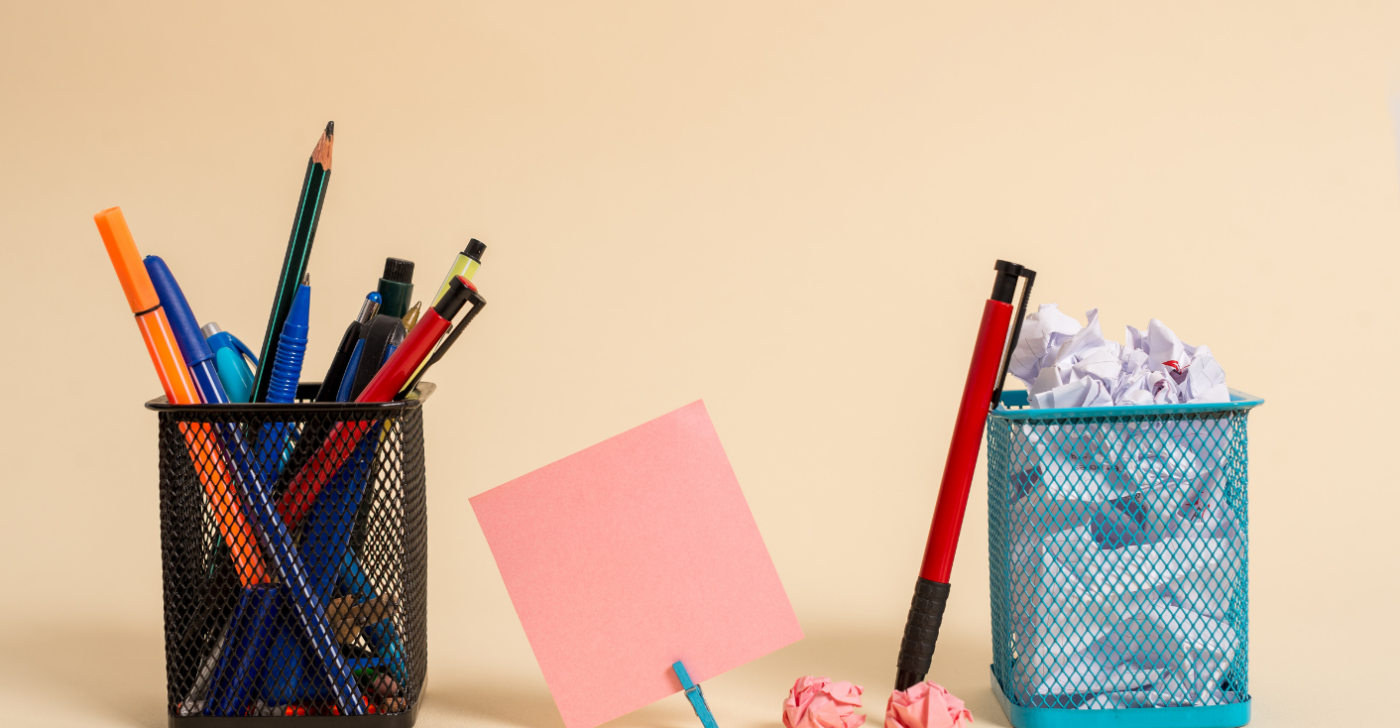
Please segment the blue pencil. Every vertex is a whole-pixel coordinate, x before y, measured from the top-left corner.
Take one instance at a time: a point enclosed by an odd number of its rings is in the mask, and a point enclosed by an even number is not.
[[[237,426],[224,424],[217,426],[235,464],[234,479],[251,512],[253,522],[268,559],[272,561],[290,596],[293,609],[308,641],[321,664],[335,702],[344,715],[361,715],[365,713],[363,697],[346,660],[340,652],[322,602],[311,589],[306,577],[307,572],[294,543],[254,465],[255,457]],[[179,286],[163,261],[155,256],[147,256],[146,266],[169,319],[179,347],[191,370],[202,369],[207,374],[193,376],[203,396],[208,403],[228,403],[228,398],[210,361],[213,357]],[[244,685],[228,685],[237,694],[207,704],[206,711],[216,702],[224,704],[223,710],[241,710],[237,696],[245,691],[248,660],[232,643],[241,643],[245,652],[261,635],[243,633],[229,639],[225,647],[236,651],[226,656],[235,676],[242,672]],[[264,625],[270,605],[264,604],[273,590],[264,591],[259,589],[246,596],[234,616],[235,624]]]

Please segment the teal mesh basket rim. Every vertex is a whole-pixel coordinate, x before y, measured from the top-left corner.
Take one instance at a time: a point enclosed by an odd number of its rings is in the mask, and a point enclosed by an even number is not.
[[[1026,407],[1028,394],[1024,389],[1003,392],[1001,404],[989,413],[989,417],[1020,421],[1025,420],[1061,420],[1078,418],[1099,420],[1109,418],[1226,412],[1235,412],[1252,409],[1264,403],[1265,399],[1230,388],[1230,403],[1181,404],[1037,409],[1008,409],[1008,407]]]

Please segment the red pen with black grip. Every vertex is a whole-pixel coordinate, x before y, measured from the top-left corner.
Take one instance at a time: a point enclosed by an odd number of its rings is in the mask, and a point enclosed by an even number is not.
[[[473,307],[462,319],[454,338],[486,304],[474,285],[463,276],[458,276],[450,282],[448,290],[433,308],[429,309],[355,400],[360,403],[392,402],[451,327],[451,320],[469,301]],[[377,424],[374,420],[341,421],[334,425],[322,445],[292,479],[278,506],[279,513],[289,529],[294,527],[312,506],[319,493],[355,450],[357,443]]]
[[[896,690],[904,690],[923,681],[931,664],[950,587],[949,580],[984,429],[994,390],[1000,390],[999,375],[1005,377],[1001,365],[1008,346],[1007,335],[1013,313],[1012,302],[1019,277],[1029,273],[1022,299],[1022,314],[1034,273],[1016,264],[998,260],[995,266],[997,275],[991,297],[986,302],[949,450],[921,569],[898,657]]]

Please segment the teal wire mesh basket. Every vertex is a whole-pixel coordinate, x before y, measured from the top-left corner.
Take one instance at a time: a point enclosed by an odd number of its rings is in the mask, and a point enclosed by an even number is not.
[[[989,547],[994,661],[992,687],[1015,728],[1107,726],[1229,728],[1249,722],[1248,649],[1248,413],[1263,400],[1232,390],[1230,403],[1026,410],[1025,392],[1008,392],[988,420]]]

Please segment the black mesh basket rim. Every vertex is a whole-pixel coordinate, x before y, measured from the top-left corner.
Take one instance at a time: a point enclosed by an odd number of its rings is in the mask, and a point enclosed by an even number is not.
[[[147,409],[164,413],[218,413],[263,414],[284,418],[293,413],[369,412],[390,414],[418,408],[435,392],[436,384],[420,381],[407,400],[374,403],[338,402],[301,402],[293,404],[267,403],[191,404],[171,404],[164,395],[148,401],[144,405]],[[297,396],[300,400],[314,397],[321,386],[320,382],[305,382],[298,385]]]

